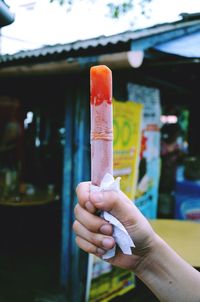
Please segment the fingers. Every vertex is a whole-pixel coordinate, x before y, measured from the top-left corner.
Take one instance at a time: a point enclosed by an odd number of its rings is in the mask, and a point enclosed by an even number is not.
[[[97,253],[97,248],[99,248],[105,251],[111,249],[115,244],[113,237],[104,235],[99,233],[94,233],[90,231],[78,221],[76,220],[73,225],[73,229],[76,234],[78,238],[82,238],[83,239],[82,241],[81,242],[83,246],[83,241],[85,239],[84,248],[79,245],[81,248],[88,252],[89,248],[90,250],[93,245],[93,251],[91,251],[89,252],[96,253]],[[80,239],[79,239],[75,239],[79,241],[79,243],[80,245]],[[94,246],[96,247],[94,250]],[[87,244],[88,242],[88,246]]]
[[[82,182],[80,183],[79,183],[76,189],[76,192],[79,202],[83,208],[85,206],[85,202],[88,201],[89,201],[90,184],[90,182]]]
[[[114,191],[92,192],[90,190],[90,182],[81,182],[77,187],[76,191],[80,206],[84,209],[91,213],[95,213],[98,209],[108,211],[119,220],[120,220],[122,224],[126,227],[130,226],[137,223],[139,221],[143,222],[144,218],[140,212],[134,204],[123,192],[119,191],[118,192]]]
[[[83,183],[79,183],[76,189],[76,193],[79,201],[79,203],[82,207],[87,209],[90,213],[94,213],[96,212],[96,208],[94,206],[90,201],[90,182],[81,182]]]
[[[129,200],[127,196],[122,192],[120,190],[119,192],[113,191],[104,191],[102,192],[90,192],[90,202],[98,209],[110,212],[110,213],[118,219],[125,225],[129,224],[131,225],[136,224],[138,220],[142,218],[142,215],[133,202]]]
[[[73,225],[73,229],[76,235],[76,242],[80,248],[84,250],[85,252],[92,253],[98,256],[102,256],[106,251],[112,248],[116,244],[112,236],[111,238],[112,232],[112,226],[102,218],[92,214],[95,213],[97,209],[94,204],[90,202],[90,182],[86,182],[84,183],[80,183],[77,187],[76,191],[79,202],[76,206],[74,210],[75,215],[76,219]]]
[[[111,236],[113,231],[112,229],[112,225],[107,222],[102,218],[97,216],[90,213],[86,210],[82,208],[78,203],[75,207],[74,211],[76,219],[77,220],[90,231],[96,233],[100,232],[100,233]]]
[[[95,254],[97,256],[101,256],[105,254],[105,250],[102,249],[97,247],[84,239],[78,236],[76,238],[76,242],[79,247],[83,250],[88,253]]]

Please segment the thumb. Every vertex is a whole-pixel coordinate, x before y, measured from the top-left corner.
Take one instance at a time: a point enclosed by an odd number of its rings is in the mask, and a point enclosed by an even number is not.
[[[140,212],[131,200],[121,191],[115,192],[117,191],[103,191],[101,192],[90,192],[90,201],[97,209],[109,212],[114,216],[125,226],[129,226],[135,224],[140,219],[141,219],[142,214]]]

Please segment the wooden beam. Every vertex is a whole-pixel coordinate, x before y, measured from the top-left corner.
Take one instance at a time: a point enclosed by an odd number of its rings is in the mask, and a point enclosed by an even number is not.
[[[25,64],[13,66],[9,66],[0,68],[0,77],[8,77],[12,76],[16,77],[21,76],[54,74],[73,73],[79,73],[83,70],[88,68],[89,66],[97,64],[103,64],[108,65],[111,69],[122,68],[129,68],[131,67],[128,60],[127,52],[120,52],[120,53],[100,55],[98,56],[85,57],[73,58],[65,60],[57,61],[46,62],[33,64]]]

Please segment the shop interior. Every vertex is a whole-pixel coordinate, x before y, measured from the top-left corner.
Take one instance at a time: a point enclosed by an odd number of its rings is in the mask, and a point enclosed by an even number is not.
[[[13,88],[13,92],[9,94],[1,93],[0,102],[0,161],[1,165],[0,178],[0,236],[1,240],[0,263],[0,301],[43,301],[48,298],[50,302],[61,294],[60,283],[61,224],[61,206],[62,184],[63,150],[65,130],[64,125],[64,96],[42,83],[43,89],[33,90],[34,79],[27,81],[23,81],[23,85],[27,85],[28,89],[17,91],[17,82]],[[55,107],[55,102],[59,97],[60,105]],[[40,81],[36,81],[38,87]]]

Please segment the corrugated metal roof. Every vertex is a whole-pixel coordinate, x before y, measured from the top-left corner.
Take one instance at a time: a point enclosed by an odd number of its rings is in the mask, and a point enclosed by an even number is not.
[[[35,59],[37,59],[37,63],[40,59],[44,59],[48,60],[54,57],[59,60],[60,56],[67,58],[71,57],[75,57],[81,54],[87,54],[88,50],[98,49],[102,53],[107,52],[110,46],[110,52],[115,52],[117,46],[121,45],[121,52],[126,50],[128,44],[130,49],[134,42],[151,38],[152,37],[151,47],[155,46],[155,43],[158,43],[158,38],[156,41],[153,37],[160,37],[164,36],[164,41],[161,38],[160,43],[168,41],[173,39],[173,35],[176,37],[186,35],[189,29],[191,31],[195,31],[200,30],[200,19],[196,20],[187,20],[185,21],[183,20],[172,23],[168,23],[154,26],[149,28],[144,29],[135,31],[128,31],[118,34],[110,36],[102,36],[86,40],[81,40],[70,43],[64,44],[60,44],[49,46],[45,46],[41,48],[32,50],[22,51],[12,55],[4,55],[0,56],[0,66],[11,64],[13,65],[23,61],[30,62]],[[170,37],[166,37],[166,33],[170,33]],[[115,48],[111,47],[115,45]]]
[[[156,46],[156,49],[161,51],[164,52],[181,56],[191,58],[200,58],[200,29],[199,31],[183,37],[164,43],[161,44]]]

